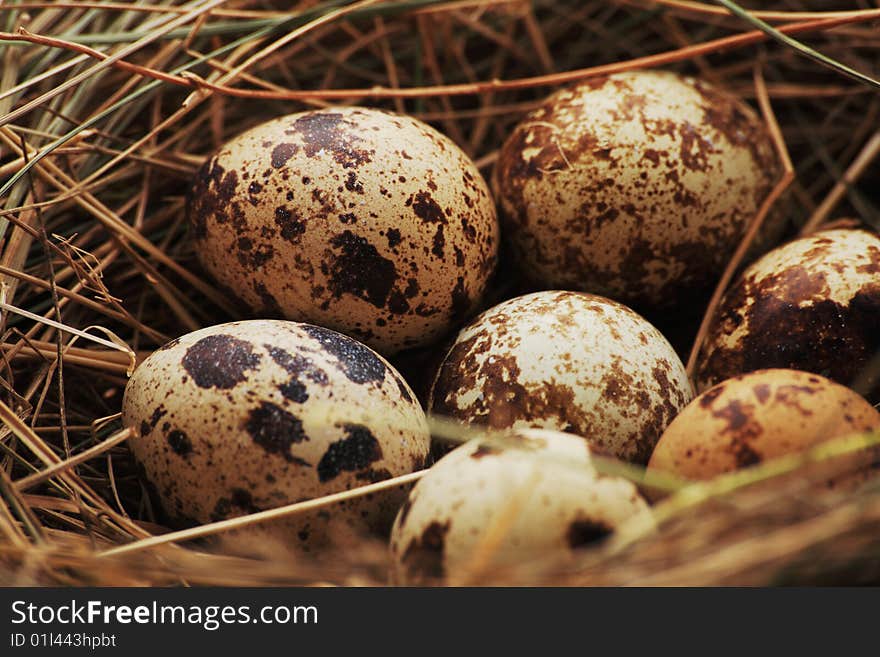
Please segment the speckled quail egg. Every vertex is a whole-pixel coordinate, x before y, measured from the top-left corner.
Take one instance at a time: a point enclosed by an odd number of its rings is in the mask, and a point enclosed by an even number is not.
[[[633,483],[618,477],[600,475],[592,465],[590,447],[578,436],[542,430],[521,430],[509,442],[471,440],[445,456],[416,484],[396,518],[391,538],[395,582],[402,584],[457,583],[502,569],[544,559],[563,558],[571,554],[573,549],[603,540],[623,523],[637,518],[651,527],[651,513]]]
[[[426,419],[409,386],[385,360],[361,343],[326,328],[280,320],[253,320],[217,325],[190,333],[165,345],[140,364],[126,386],[123,403],[123,421],[137,433],[129,445],[170,518],[179,521],[204,523],[310,499],[418,470],[424,465],[431,444]],[[404,494],[356,499],[306,517],[296,516],[272,529],[275,535],[290,539],[290,544],[311,547],[326,541],[334,529],[360,531],[389,523]]]
[[[518,297],[487,310],[461,331],[440,367],[430,395],[429,408],[436,415],[497,428],[537,427],[580,434],[619,458],[638,463],[646,463],[659,436],[670,421],[692,398],[692,389],[680,359],[665,338],[650,323],[630,309],[611,300],[584,293],[549,290]]]
[[[862,230],[837,229],[820,232],[791,242],[775,249],[750,266],[727,292],[704,341],[697,368],[697,385],[701,390],[732,376],[762,368],[791,368],[815,372],[851,387],[874,402],[880,402],[880,367],[872,361],[880,351],[880,236]]]
[[[821,442],[839,437],[880,428],[880,413],[862,397],[851,390],[816,374],[787,369],[765,369],[739,376],[717,384],[694,399],[667,428],[657,445],[649,463],[649,469],[675,474],[685,479],[701,480],[789,454],[801,452]],[[856,457],[864,459],[869,455],[862,453]]]
[[[778,167],[768,134],[755,112],[741,101],[699,80],[667,72],[642,70],[594,78],[558,92],[526,117],[502,146],[492,182],[500,207],[503,227],[526,274],[545,287],[584,290],[644,308],[669,306],[679,302],[685,293],[708,285],[723,268],[777,177]]]
[[[435,341],[472,309],[481,297],[497,259],[498,227],[494,203],[484,180],[470,159],[448,138],[416,119],[368,108],[342,107],[291,114],[260,125],[227,142],[198,172],[188,197],[187,210],[199,259],[216,280],[258,312],[331,327],[360,340],[386,354]]]

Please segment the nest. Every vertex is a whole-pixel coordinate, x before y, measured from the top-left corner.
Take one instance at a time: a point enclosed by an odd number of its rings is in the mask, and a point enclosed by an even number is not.
[[[119,418],[122,394],[131,366],[167,340],[197,328],[245,317],[240,305],[199,270],[188,236],[183,207],[187,186],[200,164],[229,137],[278,114],[337,103],[370,105],[403,112],[431,123],[460,144],[488,178],[500,144],[526,112],[562,84],[610,72],[658,66],[703,77],[745,98],[762,111],[786,170],[750,231],[785,195],[786,237],[842,220],[880,229],[879,98],[872,76],[880,71],[880,11],[861,1],[748,3],[683,1],[429,0],[276,3],[260,0],[158,0],[154,3],[22,2],[0,6],[0,203],[0,298],[3,358],[0,378],[0,584],[171,585],[385,584],[388,554],[382,540],[364,538],[355,549],[303,561],[277,546],[207,540],[260,519],[247,517],[171,535],[129,456]],[[658,530],[584,551],[575,564],[525,564],[515,572],[487,574],[471,583],[577,585],[842,584],[880,582],[880,486],[869,484],[849,494],[817,486],[813,460],[805,459],[680,491],[658,507]],[[749,236],[720,277],[718,290],[673,341],[685,359],[748,249]],[[486,304],[508,297],[518,290],[514,267],[498,278]],[[416,354],[396,363],[419,390],[427,356]]]

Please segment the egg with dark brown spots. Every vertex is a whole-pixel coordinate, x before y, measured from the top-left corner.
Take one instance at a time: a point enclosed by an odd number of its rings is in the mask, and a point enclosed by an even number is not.
[[[705,391],[683,410],[664,432],[650,460],[649,469],[674,474],[684,479],[701,480],[791,454],[797,454],[827,440],[880,428],[880,413],[863,398],[851,390],[816,374],[787,369],[765,369],[728,379]],[[870,455],[862,453],[854,457],[864,461]]]
[[[169,517],[177,522],[200,523],[212,522],[330,494],[422,469],[429,451],[430,440],[425,416],[409,386],[383,358],[357,341],[326,328],[280,320],[252,320],[218,325],[189,333],[153,353],[137,367],[127,385],[123,402],[123,422],[135,432],[130,448]],[[272,534],[288,544],[310,548],[330,540],[335,532],[359,532],[389,524],[403,495],[399,492],[354,499],[307,516],[296,516],[269,527]]]
[[[443,335],[479,302],[496,262],[499,231],[494,203],[484,180],[472,162],[449,138],[416,119],[368,108],[338,107],[289,115],[264,123],[230,140],[199,170],[188,198],[187,210],[198,256],[208,273],[257,312],[328,326],[356,338],[386,354],[431,343]]]
[[[503,575],[504,569],[533,566],[537,563],[571,557],[575,549],[597,545],[610,537],[624,522],[644,522],[649,529],[653,523],[651,513],[632,481],[600,474],[593,465],[589,446],[579,437],[545,430],[522,430],[503,441],[474,439],[455,449],[435,464],[415,486],[397,516],[391,535],[391,549],[394,565],[393,576],[397,583],[411,585],[442,583],[455,585],[470,584]]]
[[[705,389],[720,381],[742,373],[764,368],[793,368],[817,373],[853,388],[875,403],[880,402],[880,364],[876,361],[880,348],[880,236],[863,230],[838,229],[820,232],[791,242],[775,249],[750,266],[727,292],[704,341],[697,368],[698,389]]]
[[[601,294],[641,308],[665,307],[681,302],[683,295],[706,287],[719,275],[776,179],[779,170],[768,133],[756,113],[742,101],[699,80],[663,71],[633,71],[590,79],[556,93],[524,119],[503,145],[494,171],[493,184],[499,204],[503,228],[526,274],[543,287],[580,290]]]
[[[433,414],[498,429],[537,427],[579,434],[621,459],[645,464],[665,427],[692,398],[692,389],[679,357],[661,333],[634,311],[609,299],[579,292],[547,291],[517,297],[487,310],[461,331],[439,370],[430,395],[429,408]]]

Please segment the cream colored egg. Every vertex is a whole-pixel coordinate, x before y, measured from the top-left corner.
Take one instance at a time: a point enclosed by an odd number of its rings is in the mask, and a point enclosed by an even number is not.
[[[429,407],[434,414],[497,428],[537,427],[569,432],[585,437],[621,459],[645,464],[666,425],[692,399],[692,390],[680,358],[660,332],[634,311],[609,299],[583,293],[550,290],[518,297],[489,309],[463,329],[441,365],[431,391]]]
[[[554,94],[519,125],[504,144],[494,171],[493,184],[500,206],[504,229],[526,274],[544,286],[589,291],[640,306],[665,306],[681,302],[687,293],[707,285],[718,276],[777,177],[778,168],[770,140],[757,114],[742,102],[702,81],[663,71],[634,71],[590,79]]]
[[[443,457],[416,485],[396,518],[391,538],[395,582],[402,584],[445,583],[458,584],[469,583],[471,578],[496,575],[504,568],[528,567],[531,563],[567,557],[578,547],[593,545],[609,536],[625,522],[640,520],[650,527],[652,523],[649,509],[632,482],[616,477],[600,475],[592,464],[589,446],[579,437],[550,431],[522,430],[508,443],[472,440]]]
[[[264,123],[232,139],[200,169],[189,195],[187,209],[200,262],[217,280],[256,311],[327,326],[353,336],[384,353],[431,343],[467,314],[480,298],[497,259],[498,227],[494,204],[478,169],[452,141],[419,120],[374,109],[342,107],[293,114]]]
[[[187,334],[153,353],[135,370],[125,390],[122,421],[137,433],[129,445],[171,519],[203,524],[345,490],[423,468],[430,447],[425,416],[408,385],[384,359],[357,341],[325,328],[279,320],[254,320],[217,325]],[[318,514],[294,518],[271,529],[289,544],[316,545],[326,540],[331,529],[363,530],[389,522],[401,499],[375,496],[333,506]]]
[[[853,391],[816,374],[787,369],[765,369],[729,379],[711,388],[694,399],[665,430],[650,460],[649,469],[674,474],[684,479],[701,480],[790,454],[796,454],[827,440],[880,428],[880,413]],[[856,456],[864,464],[871,456],[863,453]]]
[[[817,233],[776,248],[749,267],[727,292],[709,330],[698,361],[697,386],[702,390],[733,376],[762,368],[793,368],[817,373],[854,388],[873,402],[880,402],[880,371],[873,361],[880,350],[880,236],[863,230],[837,229]]]

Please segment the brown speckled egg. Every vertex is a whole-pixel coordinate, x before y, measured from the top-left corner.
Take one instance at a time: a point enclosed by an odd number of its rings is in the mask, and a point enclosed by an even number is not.
[[[721,382],[694,399],[667,428],[657,445],[649,464],[649,469],[667,472],[686,479],[702,480],[778,457],[803,451],[821,442],[851,434],[880,428],[880,413],[853,391],[816,374],[786,369],[767,369],[750,373]]]
[[[469,312],[483,293],[497,257],[498,227],[494,204],[478,169],[451,140],[418,120],[374,109],[343,107],[294,114],[269,121],[232,139],[199,170],[186,207],[199,259],[215,279],[257,311],[334,328],[387,354],[434,341]]]
[[[357,341],[328,329],[280,320],[253,320],[218,325],[189,333],[154,352],[136,369],[125,390],[122,420],[137,433],[129,445],[169,516],[181,522],[211,522],[337,492],[421,469],[428,454],[430,440],[425,417],[409,386],[385,360]],[[319,514],[295,518],[279,527],[290,544],[314,546],[327,538],[329,527],[359,530],[389,522],[401,499],[374,497],[336,505]]]
[[[861,230],[837,229],[817,233],[776,248],[749,267],[727,292],[706,337],[697,366],[697,385],[701,390],[732,376],[762,368],[793,368],[817,373],[853,388],[874,402],[880,402],[880,367],[871,361],[880,350],[880,236]]]
[[[442,363],[431,392],[429,407],[434,414],[501,429],[535,427],[580,434],[619,458],[638,463],[646,463],[657,440],[669,421],[692,399],[692,390],[682,363],[669,343],[652,325],[630,309],[605,298],[578,292],[550,291],[520,296],[489,309],[463,330]]]
[[[652,523],[650,511],[634,485],[623,478],[600,475],[592,464],[589,446],[577,436],[542,430],[522,430],[506,442],[472,440],[459,447],[435,464],[413,489],[394,522],[391,539],[395,581],[401,584],[447,583],[460,584],[472,577],[497,575],[500,568],[528,566],[530,561],[565,558],[576,548],[593,545],[612,534],[622,523],[637,519]]]
[[[646,308],[666,306],[679,302],[684,294],[707,285],[718,276],[776,178],[778,169],[771,142],[758,116],[743,102],[699,80],[663,71],[633,71],[591,79],[555,93],[517,127],[502,148],[492,177],[505,233],[510,240],[526,273],[544,287],[585,290]]]

